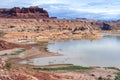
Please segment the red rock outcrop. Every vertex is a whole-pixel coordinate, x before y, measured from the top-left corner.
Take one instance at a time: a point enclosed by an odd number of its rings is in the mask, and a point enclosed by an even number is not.
[[[11,49],[16,48],[21,48],[30,49],[31,47],[30,46],[22,45],[17,44],[8,42],[1,40],[0,41],[0,51],[3,50]]]
[[[22,18],[24,19],[29,18],[27,19],[32,18],[40,18],[38,19],[43,18],[49,18],[48,12],[42,8],[40,8],[37,6],[32,6],[27,8],[22,7],[24,8],[15,7],[10,9],[5,8],[1,8],[0,11],[0,18]]]

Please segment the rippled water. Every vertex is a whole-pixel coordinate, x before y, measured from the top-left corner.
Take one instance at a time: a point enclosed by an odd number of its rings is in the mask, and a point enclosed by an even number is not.
[[[65,56],[59,56],[43,58],[36,58],[29,60],[29,63],[33,65],[40,65],[57,64],[72,64],[86,66],[115,66],[116,67],[120,66],[120,36],[118,35],[108,35],[110,36],[106,36],[99,40],[92,40],[94,41],[86,40],[73,40],[66,42],[55,42],[48,44],[47,49],[48,47],[48,51],[52,52],[59,53],[63,54]],[[25,63],[28,61],[23,61],[20,63]]]

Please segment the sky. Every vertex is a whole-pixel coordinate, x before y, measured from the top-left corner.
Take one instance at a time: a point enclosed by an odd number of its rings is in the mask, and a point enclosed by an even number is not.
[[[0,8],[5,8],[18,7],[22,7],[37,6],[41,7],[48,11],[50,16],[52,17],[65,18],[86,18],[90,19],[107,20],[115,20],[120,19],[120,0],[1,0],[0,3]]]

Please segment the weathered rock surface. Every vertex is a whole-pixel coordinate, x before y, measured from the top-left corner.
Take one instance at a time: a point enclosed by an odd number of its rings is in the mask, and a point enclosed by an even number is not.
[[[42,8],[40,8],[36,6],[32,6],[28,8],[26,8],[22,7],[24,8],[15,7],[10,9],[4,8],[0,9],[0,18],[24,18],[22,19],[35,18],[37,19],[42,18],[49,18],[48,12]]]
[[[0,19],[0,32],[34,32],[49,31],[60,31],[64,30],[75,31],[80,31],[91,30],[89,31],[94,30],[107,30],[116,29],[116,28],[113,27],[117,26],[119,26],[114,24],[116,23],[112,23],[95,20],[86,20],[78,19],[80,20],[76,19],[75,20],[69,19],[71,20],[67,19]],[[119,30],[120,28],[120,27],[117,27],[117,30]]]
[[[34,32],[49,31],[54,30],[59,31],[66,30],[73,31],[77,31],[81,30],[79,31],[90,30],[100,30],[100,29],[103,25],[104,24],[100,21],[90,20],[75,20],[59,19],[0,19],[0,30],[6,32]]]
[[[102,27],[102,22],[98,22],[93,20],[76,20],[78,19],[74,20],[60,19],[0,19],[0,32],[6,33],[3,37],[6,39],[13,39],[21,41],[22,40],[37,40],[49,38],[55,39],[53,38],[67,38],[76,37],[74,36],[79,37],[77,36],[82,37],[82,35],[92,35],[94,36],[97,32],[94,33],[95,30],[100,30],[100,27]]]
[[[0,51],[3,50],[11,49],[16,48],[21,48],[30,49],[30,46],[22,45],[12,43],[1,40],[0,41]]]

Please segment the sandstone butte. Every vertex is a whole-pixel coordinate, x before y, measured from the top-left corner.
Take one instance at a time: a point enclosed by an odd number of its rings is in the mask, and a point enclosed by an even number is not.
[[[49,18],[48,12],[42,8],[40,8],[36,6],[32,6],[27,8],[23,7],[23,8],[16,7],[9,9],[5,8],[1,8],[0,11],[0,18],[22,18],[26,19],[35,18]]]

